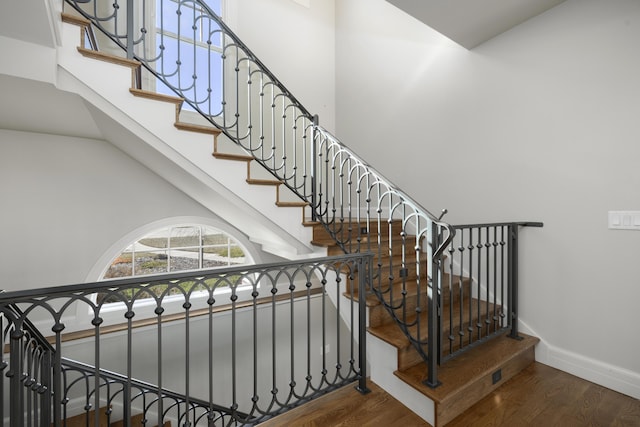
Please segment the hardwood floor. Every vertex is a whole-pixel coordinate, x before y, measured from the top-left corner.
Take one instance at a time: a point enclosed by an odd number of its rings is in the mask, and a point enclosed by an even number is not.
[[[452,421],[446,427],[489,426],[502,426],[506,427],[533,426],[547,427],[616,426],[640,427],[640,400],[618,393],[539,363],[533,363],[529,367]],[[348,386],[324,397],[260,425],[262,427],[289,426],[322,427],[370,426],[374,427],[417,427],[429,425],[370,381],[371,394],[361,396],[352,386]]]
[[[259,427],[344,427],[348,426],[359,427],[409,427],[430,426],[416,415],[370,380],[368,385],[372,392],[365,395],[360,394],[353,385],[349,385],[320,398],[259,425]]]
[[[564,427],[579,426],[640,426],[640,400],[616,392],[539,363],[534,363],[525,370],[451,422],[447,427],[478,426],[560,426]]]

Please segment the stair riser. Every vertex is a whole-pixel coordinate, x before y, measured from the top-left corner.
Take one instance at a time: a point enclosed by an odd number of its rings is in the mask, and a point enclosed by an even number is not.
[[[477,402],[530,365],[535,359],[534,348],[532,347],[526,351],[514,357],[491,372],[473,382],[468,383],[464,389],[459,391],[454,397],[440,404],[436,404],[436,427],[444,426]],[[499,369],[501,370],[501,380],[493,385],[492,373]]]

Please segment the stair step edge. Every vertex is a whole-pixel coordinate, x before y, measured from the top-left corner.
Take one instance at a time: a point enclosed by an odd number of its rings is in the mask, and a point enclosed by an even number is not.
[[[62,12],[61,15],[62,22],[80,26],[89,26],[91,25],[91,21],[83,17],[78,15],[74,15],[66,12]]]
[[[212,156],[218,159],[224,160],[239,161],[249,162],[255,159],[252,156],[237,154],[215,152],[211,154],[213,155]]]
[[[177,129],[199,133],[208,134],[216,136],[222,132],[220,130],[214,127],[210,126],[200,125],[182,122],[177,122],[173,124]]]
[[[279,201],[275,204],[279,207],[305,207],[309,205],[309,203],[307,202],[287,202]]]
[[[470,386],[470,378],[481,378],[492,374],[496,369],[532,349],[539,342],[538,338],[522,334],[523,340],[517,340],[507,337],[506,334],[486,342],[479,346],[443,364],[439,369],[438,378],[443,384],[433,389],[422,382],[426,375],[427,370],[425,364],[419,364],[399,371],[393,373],[436,403],[442,403],[457,396]],[[484,360],[482,369],[475,367],[468,361],[475,358],[480,358]],[[491,362],[486,362],[487,356],[492,353]],[[504,383],[504,378],[499,383]],[[478,355],[483,354],[484,358]],[[502,352],[498,350],[508,350]],[[416,380],[419,376],[421,380]]]
[[[273,186],[277,186],[282,185],[282,182],[277,180],[249,178],[245,181],[249,184],[254,185]]]
[[[129,91],[135,96],[148,99],[176,104],[180,104],[184,102],[184,99],[180,97],[163,94],[142,89],[130,88]]]
[[[82,55],[86,57],[103,61],[132,68],[133,69],[140,67],[140,62],[138,61],[109,54],[102,52],[89,49],[82,47],[77,47],[77,49]]]

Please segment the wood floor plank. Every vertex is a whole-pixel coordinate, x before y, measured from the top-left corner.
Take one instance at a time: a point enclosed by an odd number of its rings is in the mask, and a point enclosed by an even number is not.
[[[452,421],[446,427],[487,426],[531,426],[535,427],[560,426],[564,427],[577,426],[640,426],[640,400],[616,392],[539,363],[534,363],[529,367]]]
[[[358,427],[362,426],[373,427],[415,427],[430,426],[427,423],[374,383],[369,380],[368,385],[372,392],[365,395],[360,394],[352,385],[346,386],[327,395],[266,422],[261,424],[260,427],[294,426],[299,427]]]

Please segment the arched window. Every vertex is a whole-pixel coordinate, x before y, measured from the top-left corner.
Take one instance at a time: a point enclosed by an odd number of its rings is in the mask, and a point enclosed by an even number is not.
[[[197,224],[186,224],[162,227],[146,234],[122,250],[111,262],[103,275],[102,279],[111,279],[150,275],[183,271],[207,269],[252,263],[251,257],[239,242],[226,233],[212,226]]]

